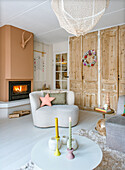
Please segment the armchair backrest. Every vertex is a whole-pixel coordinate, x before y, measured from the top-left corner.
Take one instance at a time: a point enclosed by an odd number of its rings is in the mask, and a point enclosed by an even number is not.
[[[67,91],[53,90],[44,90],[40,91],[35,91],[30,93],[29,96],[30,98],[31,110],[33,114],[40,106],[40,97],[43,97],[44,96],[44,92],[49,93],[56,93],[67,92],[67,104],[70,105],[74,105],[75,98],[74,97],[74,92],[72,91]]]
[[[73,91],[69,91],[63,90],[64,91],[58,90],[43,90],[40,92],[45,93],[43,92],[48,93],[61,93],[66,92],[67,93],[67,97],[66,95],[67,98],[66,97],[67,102],[68,105],[74,105],[75,100],[74,93]]]

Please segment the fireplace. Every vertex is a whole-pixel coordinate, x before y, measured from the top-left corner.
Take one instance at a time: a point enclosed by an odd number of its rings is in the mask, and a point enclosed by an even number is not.
[[[16,100],[29,98],[29,94],[31,91],[31,81],[9,81],[9,101],[11,101]]]

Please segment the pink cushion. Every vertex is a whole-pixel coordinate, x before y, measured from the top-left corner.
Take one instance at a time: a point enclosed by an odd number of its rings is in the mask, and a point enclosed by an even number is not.
[[[48,95],[47,93],[45,97],[40,97],[40,99],[42,102],[41,106],[40,107],[44,106],[45,105],[51,106],[51,101],[52,101],[56,98],[52,97],[49,97],[49,93]]]

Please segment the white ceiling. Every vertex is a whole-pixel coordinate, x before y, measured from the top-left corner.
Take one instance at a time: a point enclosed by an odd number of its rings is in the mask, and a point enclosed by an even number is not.
[[[33,32],[35,36],[35,40],[46,43],[52,43],[59,42],[67,40],[69,35],[65,30],[61,28],[55,15],[51,7],[51,0],[0,0],[0,26],[7,24],[15,26],[29,31]],[[125,23],[125,0],[110,0],[110,4],[105,13],[93,30],[101,29],[102,28],[109,27],[122,24]]]

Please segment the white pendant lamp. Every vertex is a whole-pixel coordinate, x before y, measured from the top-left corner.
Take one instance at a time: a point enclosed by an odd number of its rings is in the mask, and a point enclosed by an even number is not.
[[[53,11],[54,11],[57,17],[61,27],[65,29],[68,32],[77,36],[84,35],[90,31],[97,23],[104,13],[106,8],[108,7],[109,1],[110,0],[52,0],[52,3],[51,3]]]

